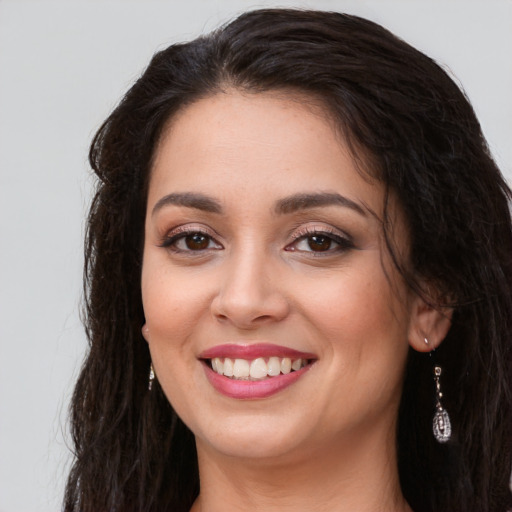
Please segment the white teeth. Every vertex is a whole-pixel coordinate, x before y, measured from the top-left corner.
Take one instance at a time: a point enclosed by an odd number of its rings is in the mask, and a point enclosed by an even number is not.
[[[283,374],[287,374],[290,373],[291,369],[291,359],[289,358],[283,358],[281,362],[281,371]]]
[[[236,378],[245,378],[249,377],[250,368],[249,363],[247,360],[241,359],[235,359],[233,367],[233,376]]]
[[[232,377],[233,375],[233,362],[231,359],[227,358],[225,358],[224,361],[223,374],[228,377]]]
[[[270,357],[268,362],[267,365],[268,369],[267,374],[270,376],[278,376],[281,372],[281,362],[279,358],[277,357]]]
[[[217,374],[241,380],[260,380],[269,377],[275,377],[282,374],[286,375],[293,371],[297,371],[304,367],[308,364],[308,360],[299,358],[293,360],[290,358],[281,358],[274,356],[267,359],[260,357],[251,361],[243,359],[217,358],[211,359],[211,367]]]
[[[224,372],[224,362],[219,358],[214,358],[212,361],[212,368],[218,373],[222,375]]]
[[[250,377],[256,379],[260,379],[266,377],[268,372],[267,364],[263,358],[257,358],[251,362],[250,367]]]
[[[299,358],[299,359],[294,360],[291,366],[291,369],[295,371],[299,370],[302,366],[302,359]]]

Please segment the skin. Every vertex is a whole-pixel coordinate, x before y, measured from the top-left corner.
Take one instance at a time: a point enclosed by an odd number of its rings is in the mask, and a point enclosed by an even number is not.
[[[158,144],[149,186],[142,279],[142,293],[146,322],[143,332],[149,346],[157,378],[173,407],[196,437],[202,491],[192,510],[216,511],[410,511],[400,491],[395,453],[395,426],[408,347],[429,351],[440,343],[449,326],[449,320],[427,306],[405,286],[384,249],[380,219],[383,206],[383,186],[359,174],[345,144],[321,109],[302,98],[276,93],[245,94],[231,89],[190,105],[169,123]],[[240,400],[221,395],[210,385],[198,356],[205,350],[224,343],[271,343],[315,354],[316,362],[295,384],[266,399]],[[339,194],[356,205],[331,204],[278,212],[275,205],[292,195],[318,193]],[[164,196],[183,193],[204,194],[215,201],[221,212],[204,211],[204,205],[162,204]],[[402,255],[407,258],[407,227],[398,205],[392,204],[396,243]],[[195,244],[191,233],[202,232],[201,244]],[[313,232],[322,237],[320,247],[311,236]]]

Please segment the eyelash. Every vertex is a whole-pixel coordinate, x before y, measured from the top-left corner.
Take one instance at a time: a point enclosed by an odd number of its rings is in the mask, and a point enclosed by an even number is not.
[[[337,231],[329,229],[313,227],[306,227],[306,228],[298,232],[294,235],[294,239],[292,243],[288,245],[285,249],[291,252],[298,251],[296,252],[310,253],[315,257],[329,256],[335,253],[340,253],[355,247],[351,239],[347,236],[340,235]],[[296,247],[299,242],[311,239],[316,236],[317,237],[324,237],[330,242],[337,244],[337,247],[324,250],[318,250],[316,251],[310,248],[312,250],[307,250],[297,249]]]
[[[293,235],[293,241],[285,247],[285,251],[294,252],[309,253],[316,257],[327,256],[354,248],[352,240],[347,236],[340,235],[339,233],[329,229],[321,229],[314,227],[307,227]],[[177,253],[183,253],[196,256],[203,254],[207,251],[215,250],[219,250],[223,248],[221,244],[217,242],[210,232],[200,228],[183,227],[177,228],[168,235],[165,236],[159,246]],[[328,247],[327,249],[314,251],[309,245],[311,250],[297,249],[297,245],[301,242],[316,237],[325,237],[330,246],[333,241],[337,246],[334,248]],[[177,246],[178,242],[194,235],[199,235],[206,238],[207,247],[194,249],[184,249]],[[211,243],[215,243],[216,247],[210,247]]]
[[[186,253],[192,255],[196,252],[198,256],[208,250],[218,250],[222,248],[221,244],[215,241],[215,240],[211,233],[206,230],[200,228],[182,227],[174,230],[169,234],[165,236],[159,246],[177,253]],[[176,246],[178,242],[194,235],[200,235],[206,238],[208,245],[206,248],[197,250],[191,249],[183,249]],[[219,247],[211,248],[209,246],[213,242]]]

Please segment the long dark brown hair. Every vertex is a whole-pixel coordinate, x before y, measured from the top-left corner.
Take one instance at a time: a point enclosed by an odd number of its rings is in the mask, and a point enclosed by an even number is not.
[[[407,269],[395,261],[410,286],[420,294],[419,280],[433,283],[442,302],[434,305],[454,307],[452,327],[434,357],[443,367],[444,404],[453,421],[452,441],[442,445],[435,441],[431,433],[434,398],[431,356],[410,351],[398,421],[397,446],[402,493],[416,512],[505,512],[512,503],[508,482],[512,463],[512,231],[510,213],[511,193],[491,156],[474,113],[465,95],[436,63],[377,24],[358,17],[329,12],[290,10],[260,10],[246,13],[215,32],[185,44],[175,44],[155,55],[148,67],[97,132],[90,149],[90,163],[99,180],[88,218],[85,254],[85,325],[90,345],[72,400],[71,421],[76,458],[66,487],[65,512],[188,511],[200,488],[193,435],[177,416],[157,383],[148,393],[149,350],[140,333],[144,321],[140,285],[147,187],[154,148],[165,122],[186,105],[231,86],[248,92],[291,89],[322,99],[358,160],[372,162],[370,171],[400,200],[411,234],[411,257]],[[390,223],[384,214],[383,231],[389,235]]]

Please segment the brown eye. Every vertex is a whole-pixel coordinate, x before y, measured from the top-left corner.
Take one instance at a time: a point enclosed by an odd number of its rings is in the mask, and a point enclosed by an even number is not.
[[[311,250],[317,252],[328,251],[332,246],[333,241],[330,237],[323,235],[313,235],[308,237],[307,240],[308,245]]]
[[[198,233],[193,233],[185,237],[184,240],[187,249],[194,251],[207,249],[210,243],[210,237],[202,233],[196,232]]]
[[[350,249],[354,248],[354,244],[348,237],[332,232],[312,231],[310,232],[298,237],[294,242],[286,247],[286,251],[294,251],[301,252],[305,254],[309,253],[311,255],[321,255],[323,252],[325,256],[338,254],[342,254]]]
[[[216,241],[212,236],[205,232],[190,230],[183,230],[183,231],[173,234],[172,233],[162,242],[161,247],[168,249],[173,252],[186,254],[187,253],[191,256],[195,253],[198,255],[205,253],[211,250],[220,250],[223,248],[221,244]]]

